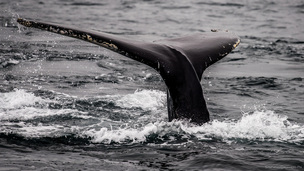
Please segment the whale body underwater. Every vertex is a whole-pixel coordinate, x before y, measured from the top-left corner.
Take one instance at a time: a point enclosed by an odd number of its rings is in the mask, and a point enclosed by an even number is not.
[[[234,34],[227,32],[221,32],[199,33],[192,35],[178,38],[168,39],[151,42],[136,41],[100,32],[91,31],[45,22],[39,22],[18,18],[17,22],[24,26],[36,28],[82,40],[101,46],[127,57],[147,65],[156,70],[161,76],[167,87],[167,104],[169,121],[176,119],[187,119],[191,122],[202,124],[210,120],[209,113],[203,93],[202,87],[200,83],[204,70],[227,55],[240,44],[240,38]]]

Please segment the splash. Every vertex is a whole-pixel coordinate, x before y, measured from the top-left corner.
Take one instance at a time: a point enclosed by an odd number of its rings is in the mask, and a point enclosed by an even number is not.
[[[164,92],[156,90],[136,90],[134,94],[129,94],[116,101],[117,105],[127,108],[141,108],[145,110],[155,110],[159,108],[164,107],[166,96],[166,95]]]
[[[92,141],[96,143],[112,143],[110,142],[122,143],[130,141],[134,143],[151,143],[149,138],[153,134],[155,138],[152,141],[162,141],[165,143],[179,143],[181,138],[191,141],[194,137],[200,141],[207,141],[216,139],[217,140],[229,143],[234,142],[238,143],[240,140],[253,141],[274,141],[285,142],[302,143],[304,140],[304,127],[296,124],[293,124],[288,121],[286,116],[281,116],[276,114],[272,111],[256,111],[251,114],[245,114],[241,119],[236,121],[232,120],[221,121],[215,120],[209,123],[199,126],[190,123],[186,121],[161,122],[149,123],[141,127],[135,128],[131,126],[116,129],[114,128],[110,129],[104,128],[97,130],[91,130],[83,132],[86,135],[92,137]]]
[[[203,139],[207,137],[219,138],[225,141],[234,140],[236,141],[240,139],[252,140],[265,141],[287,141],[291,142],[302,141],[304,140],[304,127],[293,123],[289,122],[287,117],[276,114],[272,111],[268,110],[266,111],[256,111],[251,114],[244,114],[240,120],[234,121],[221,121],[215,120],[209,123],[199,127],[186,128],[187,132],[196,135],[198,138]]]
[[[241,118],[237,120],[227,119],[223,121],[215,120],[200,126],[181,120],[175,120],[172,122],[167,122],[165,104],[165,93],[154,90],[147,90],[137,91],[131,94],[120,96],[106,96],[102,97],[104,101],[114,102],[118,108],[114,108],[109,104],[109,108],[97,106],[94,112],[97,112],[96,116],[83,111],[79,111],[71,105],[59,109],[49,108],[49,104],[54,103],[60,103],[60,101],[44,99],[24,90],[17,90],[7,93],[0,93],[0,133],[11,133],[20,135],[29,138],[42,138],[47,137],[52,138],[69,135],[74,135],[81,138],[87,138],[93,143],[98,143],[109,144],[113,143],[122,144],[128,143],[171,144],[179,144],[183,142],[202,141],[217,141],[229,143],[256,142],[273,141],[287,143],[304,144],[304,126],[297,123],[293,123],[289,121],[287,116],[283,116],[272,111],[268,110],[261,111],[257,110],[253,112],[244,114]],[[110,115],[120,111],[120,115],[124,115],[124,107],[133,112],[127,114],[135,116],[125,120],[112,120]],[[101,115],[96,111],[109,111],[109,115]],[[87,99],[89,105],[91,99]]]
[[[146,136],[157,132],[157,125],[151,123],[140,129],[132,128],[119,128],[115,130],[106,128],[102,128],[98,130],[90,130],[83,132],[83,135],[93,137],[92,142],[99,143],[104,143],[108,144],[112,142],[116,142],[121,143],[128,141],[132,141],[132,143],[145,142],[146,140]]]
[[[66,124],[55,124],[50,121],[52,120],[56,121],[57,116],[70,116],[70,118],[76,117],[84,119],[88,118],[85,112],[81,112],[73,109],[55,109],[49,108],[49,103],[59,103],[55,100],[46,99],[36,96],[32,93],[26,91],[22,89],[15,89],[14,91],[6,93],[0,93],[0,133],[9,134],[17,134],[28,138],[39,137],[51,137],[63,135],[73,132],[72,126],[66,126]]]
[[[14,89],[16,90],[12,92],[4,93],[0,94],[0,110],[3,109],[13,109],[20,108],[24,106],[30,106],[34,105],[38,103],[42,104],[48,101],[46,100],[45,100],[40,97],[36,97],[33,93],[29,93],[24,90],[20,89]]]
[[[21,89],[17,89],[12,92],[4,93],[0,94],[0,121],[3,120],[8,120],[23,121],[32,119],[40,117],[47,117],[57,115],[64,115],[72,113],[74,113],[77,111],[70,109],[49,109],[47,104],[56,102],[57,101],[46,99],[44,99],[40,97],[35,96],[33,93],[25,91],[26,90]]]

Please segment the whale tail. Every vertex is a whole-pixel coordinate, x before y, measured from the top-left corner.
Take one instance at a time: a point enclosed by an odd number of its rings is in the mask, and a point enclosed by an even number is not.
[[[222,33],[216,32],[196,34],[175,39],[169,39],[152,42],[147,42],[130,40],[104,33],[85,30],[44,22],[39,22],[27,20],[19,18],[17,22],[25,26],[44,30],[82,40],[98,45],[135,60],[145,64],[153,68],[160,73],[168,89],[168,109],[169,121],[176,119],[188,119],[192,122],[201,124],[209,121],[209,114],[203,94],[203,91],[200,83],[204,70],[208,67],[224,57],[240,44],[240,38],[233,34],[225,32]]]

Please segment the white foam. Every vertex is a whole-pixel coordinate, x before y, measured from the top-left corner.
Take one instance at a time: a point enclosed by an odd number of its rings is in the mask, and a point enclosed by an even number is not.
[[[164,92],[156,90],[136,90],[134,94],[129,94],[124,96],[116,101],[115,103],[120,106],[126,108],[141,108],[145,110],[155,110],[159,108],[164,107],[166,96],[166,95]]]
[[[15,91],[6,93],[1,93],[0,96],[0,110],[3,109],[12,109],[19,108],[25,106],[35,105],[37,103],[44,103],[47,101],[40,97],[36,97],[33,93],[26,92],[25,90],[19,89],[15,89]]]
[[[1,123],[0,128],[1,132],[12,132],[29,137],[43,136],[52,137],[72,133],[84,137],[92,137],[92,142],[99,143],[109,143],[113,142],[120,143],[130,142],[137,143],[148,142],[147,137],[152,135],[157,137],[157,139],[167,139],[163,142],[174,141],[178,138],[174,135],[178,135],[184,137],[190,141],[190,137],[196,137],[196,139],[207,141],[214,138],[226,142],[237,142],[241,139],[256,141],[273,141],[303,143],[304,139],[304,126],[296,123],[289,122],[287,117],[282,115],[276,114],[272,111],[268,110],[244,114],[239,120],[232,120],[228,119],[223,121],[215,120],[200,126],[184,121],[179,121],[167,122],[165,117],[167,114],[164,108],[166,96],[164,92],[153,90],[148,90],[136,91],[135,93],[123,96],[104,96],[108,100],[114,100],[117,105],[127,108],[140,108],[144,110],[154,110],[148,115],[142,115],[135,120],[127,123],[122,121],[112,122],[99,118],[100,122],[93,125],[74,126],[58,125],[51,125],[24,123],[22,122],[39,117],[43,117],[55,115],[65,115],[70,114],[79,117],[96,117],[87,115],[74,109],[50,109],[46,106],[40,104],[47,104],[50,100],[37,97],[33,94],[22,90],[16,90],[13,92],[0,94],[0,119]],[[106,127],[111,122],[115,126]],[[20,122],[10,122],[10,120],[16,120]]]
[[[293,124],[288,121],[286,116],[281,116],[276,114],[272,111],[257,111],[251,114],[245,114],[240,120],[234,121],[233,120],[221,121],[215,120],[209,123],[199,126],[185,121],[161,122],[149,123],[146,125],[137,128],[129,127],[114,129],[102,128],[99,130],[89,130],[82,133],[93,138],[92,141],[98,143],[104,143],[117,142],[119,143],[128,141],[139,142],[145,142],[147,137],[152,134],[157,134],[160,139],[166,135],[178,134],[187,137],[194,136],[200,140],[206,140],[214,138],[218,138],[225,142],[238,141],[238,139],[242,139],[258,141],[278,141],[282,142],[286,141],[291,142],[302,142],[304,139],[304,127],[296,124]],[[175,137],[171,137],[173,141]]]
[[[134,142],[143,142],[146,140],[146,136],[157,132],[157,128],[154,124],[150,123],[141,129],[133,128],[126,128],[122,129],[120,128],[116,130],[110,130],[107,128],[102,128],[99,130],[92,130],[86,131],[83,133],[87,136],[93,137],[93,139],[92,141],[96,143],[100,142],[104,143],[119,142],[124,142],[130,140]]]
[[[41,123],[37,125],[35,124],[27,123],[20,121],[22,122],[15,123],[7,122],[3,122],[3,125],[0,126],[1,130],[1,132],[18,134],[28,138],[32,138],[51,137],[58,137],[66,135],[73,134],[78,132],[78,128],[73,127],[75,126],[69,127],[55,124],[49,125],[45,125]]]
[[[70,109],[50,109],[30,107],[25,107],[23,108],[11,110],[1,111],[0,109],[0,120],[14,120],[23,121],[32,119],[40,117],[52,116],[57,115],[64,115],[73,113],[78,112],[78,111]]]
[[[263,141],[267,140],[274,141],[294,141],[300,140],[304,138],[304,128],[296,124],[293,124],[288,121],[286,116],[277,115],[272,111],[256,111],[251,114],[244,114],[240,120],[234,121],[229,120],[225,121],[221,121],[215,120],[200,127],[185,127],[185,131],[191,134],[193,134],[200,139],[204,139],[208,137],[215,137],[220,138],[224,140],[235,139],[239,139],[256,140]]]
[[[92,142],[97,143],[112,143],[110,142],[122,143],[130,141],[133,143],[139,143],[146,142],[148,136],[153,134],[157,134],[159,139],[163,139],[163,135],[164,136],[168,134],[185,134],[185,133],[182,128],[183,126],[187,125],[188,122],[184,121],[164,122],[166,121],[158,121],[154,123],[149,123],[141,127],[137,127],[135,128],[131,126],[127,126],[123,128],[114,129],[102,128],[99,130],[93,129],[86,131],[83,132],[83,135],[88,136],[92,138]],[[174,140],[174,136],[170,139]]]
[[[77,113],[79,113],[83,114],[76,117],[84,116],[82,117],[87,117],[85,112],[80,112],[76,110],[70,109],[49,109],[47,105],[49,102],[56,102],[48,99],[43,99],[40,97],[35,96],[33,93],[20,89],[21,90],[17,89],[15,91],[6,93],[0,93],[0,121],[3,120],[14,120],[23,121],[36,118],[38,117],[42,117],[58,115],[64,115]]]

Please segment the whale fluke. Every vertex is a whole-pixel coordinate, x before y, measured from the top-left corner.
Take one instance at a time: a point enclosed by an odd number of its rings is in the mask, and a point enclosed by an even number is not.
[[[200,83],[202,75],[206,68],[223,58],[239,45],[240,41],[239,37],[231,33],[225,32],[220,32],[200,33],[179,38],[162,40],[151,42],[147,42],[128,39],[109,34],[81,29],[45,22],[32,21],[19,18],[16,21],[24,26],[36,28],[67,36],[83,40],[98,45],[145,64],[155,69],[162,77],[168,89],[167,93],[168,101],[168,111],[169,121],[176,119],[188,119],[192,122],[200,124],[210,121],[209,114],[203,94],[203,91]]]

